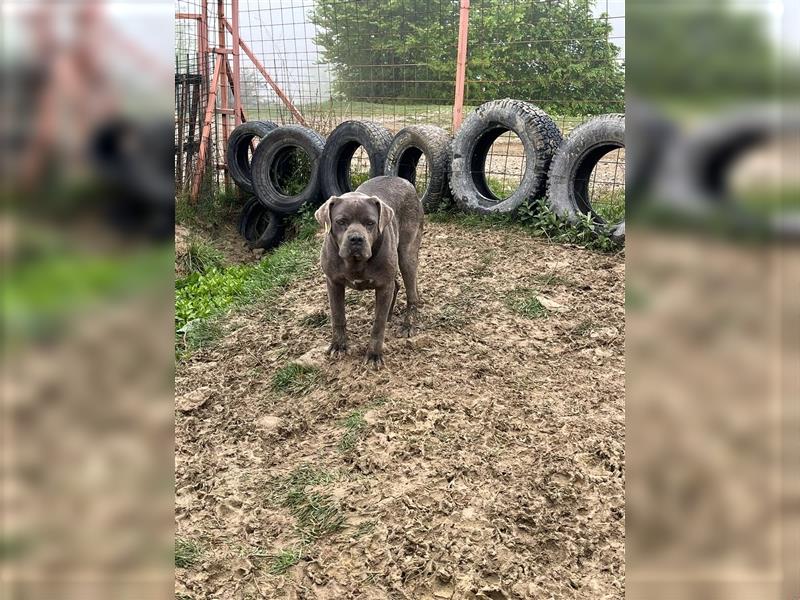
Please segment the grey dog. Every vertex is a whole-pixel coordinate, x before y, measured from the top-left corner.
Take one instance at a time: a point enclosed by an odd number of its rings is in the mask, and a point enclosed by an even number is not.
[[[321,264],[327,280],[327,289],[331,311],[333,338],[327,353],[333,357],[347,353],[347,339],[344,294],[346,286],[358,290],[374,289],[376,293],[375,316],[365,362],[376,368],[383,366],[383,346],[387,321],[392,313],[398,290],[397,273],[399,267],[406,291],[407,303],[401,334],[407,336],[413,335],[420,302],[417,289],[418,256],[423,232],[423,207],[412,184],[403,178],[382,176],[367,181],[351,192],[329,198],[315,213],[315,218],[324,228],[326,234],[321,253]]]

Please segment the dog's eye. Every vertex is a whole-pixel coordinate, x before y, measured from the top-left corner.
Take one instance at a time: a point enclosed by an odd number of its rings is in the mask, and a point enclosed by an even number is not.
[[[345,226],[348,224],[346,219],[339,219],[335,222],[340,226]]]
[[[369,220],[365,222],[365,226],[368,227],[372,227],[377,223],[373,222],[375,221]]]

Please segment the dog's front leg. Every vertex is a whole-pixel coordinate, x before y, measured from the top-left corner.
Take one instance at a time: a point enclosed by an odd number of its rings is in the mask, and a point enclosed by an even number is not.
[[[370,367],[379,368],[383,365],[383,346],[386,326],[389,315],[390,308],[393,302],[396,284],[393,278],[388,285],[376,289],[375,315],[370,342],[365,361]]]
[[[331,313],[331,320],[333,333],[332,342],[328,350],[328,354],[334,357],[346,354],[347,350],[346,316],[345,313],[345,285],[332,282],[331,279],[327,279],[327,289]]]

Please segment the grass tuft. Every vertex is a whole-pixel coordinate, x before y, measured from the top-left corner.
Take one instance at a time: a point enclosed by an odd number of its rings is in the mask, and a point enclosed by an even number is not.
[[[187,568],[195,564],[201,553],[201,548],[197,542],[178,538],[175,542],[174,559],[175,566],[179,568]]]
[[[303,554],[301,549],[291,549],[289,550],[283,550],[278,554],[270,557],[268,572],[273,575],[281,575],[285,573],[302,559]]]
[[[519,188],[520,180],[514,181],[514,177],[506,178],[508,177],[497,178],[499,177],[486,176],[486,182],[489,189],[497,198],[504,200],[510,197]]]
[[[621,222],[625,219],[625,187],[599,193],[592,200],[592,206],[597,214],[604,219],[607,223],[614,224]]]
[[[304,488],[294,488],[287,494],[284,505],[289,508],[292,515],[296,520],[297,528],[302,538],[305,543],[312,543],[321,537],[334,533],[342,529],[344,522],[344,515],[339,505],[330,495],[317,492],[309,492]]]
[[[328,325],[329,321],[328,315],[326,311],[320,310],[303,317],[300,322],[303,326],[311,328],[319,328]]]
[[[175,214],[177,223],[188,225],[204,225],[222,223],[234,219],[240,210],[243,203],[239,196],[238,191],[234,190],[228,192],[222,191],[215,193],[203,190],[194,203],[189,197],[188,193],[181,194],[176,197]]]
[[[376,525],[375,521],[370,520],[360,523],[353,534],[353,537],[358,538],[367,535],[371,534],[375,529]]]
[[[342,423],[345,431],[339,443],[339,450],[343,452],[350,452],[355,446],[359,439],[362,435],[367,426],[367,422],[364,418],[364,410],[356,410],[349,415]]]
[[[526,288],[516,288],[509,293],[506,298],[506,302],[507,306],[517,313],[531,319],[541,318],[547,316],[548,312],[536,296],[537,291]]]
[[[315,468],[309,465],[303,465],[296,469],[285,479],[279,482],[275,490],[275,495],[279,497],[279,504],[289,509],[296,522],[296,526],[304,546],[313,543],[321,537],[339,531],[344,526],[344,515],[339,504],[331,495],[312,490],[308,488],[329,484],[337,479],[334,475],[326,471]]]
[[[336,477],[330,472],[315,468],[305,463],[293,471],[288,478],[288,484],[291,486],[308,486],[329,484],[336,481]]]
[[[219,269],[223,267],[224,261],[224,257],[221,252],[200,238],[196,237],[192,237],[188,242],[186,253],[179,258],[185,273],[197,273],[201,274],[214,269]]]
[[[219,323],[214,320],[208,319],[197,319],[187,324],[183,332],[183,342],[186,350],[192,351],[212,346],[222,335],[222,328]]]
[[[320,371],[315,368],[299,365],[295,363],[289,363],[277,371],[272,378],[272,389],[277,392],[285,393],[293,395],[302,395],[307,393],[316,386],[320,378]]]

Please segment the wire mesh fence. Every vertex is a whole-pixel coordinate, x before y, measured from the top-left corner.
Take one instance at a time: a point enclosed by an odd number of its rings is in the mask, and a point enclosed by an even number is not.
[[[438,125],[452,133],[460,2],[449,0],[240,0],[238,18],[242,46],[239,81],[243,110],[247,120],[269,120],[278,124],[301,123],[326,136],[341,122],[350,119],[375,121],[393,132],[412,124]],[[487,101],[508,97],[529,101],[549,112],[564,134],[591,115],[624,111],[624,0],[472,0],[469,15],[464,113]],[[498,136],[487,155],[485,170],[490,190],[499,199],[507,198],[518,187],[526,168],[526,157],[520,139],[510,131]],[[591,178],[591,197],[600,211],[614,216],[624,212],[624,150],[618,150],[600,160]],[[178,19],[175,81],[196,71],[201,78],[201,102],[207,97],[211,52],[203,58],[195,20]],[[231,18],[231,1],[177,0],[177,13],[199,14],[208,4],[208,49],[232,42],[220,15]],[[224,164],[223,143],[233,124],[231,88],[225,83],[218,94],[217,105],[224,112],[215,114],[209,166]],[[366,153],[360,148],[353,155],[350,172],[353,183],[359,183],[370,169]],[[182,87],[175,110],[190,114],[182,133],[189,148],[194,149],[188,137],[195,109]],[[428,177],[424,154],[417,163],[416,187],[422,192]]]

